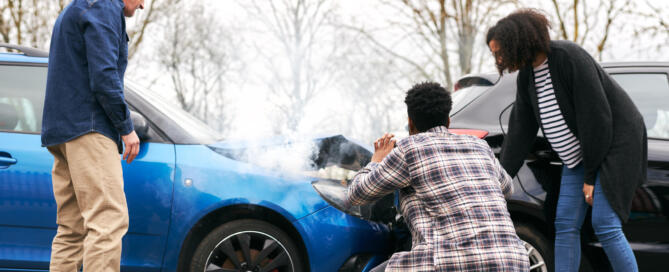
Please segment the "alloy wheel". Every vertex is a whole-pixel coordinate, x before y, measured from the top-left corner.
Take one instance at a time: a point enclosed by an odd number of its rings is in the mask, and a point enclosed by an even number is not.
[[[530,265],[530,271],[535,272],[548,272],[548,268],[543,257],[540,252],[529,243],[523,241],[523,243],[527,251],[529,257]]]
[[[285,247],[275,238],[265,233],[253,231],[237,232],[229,236],[222,240],[210,253],[205,266],[205,272],[292,272],[295,268],[291,257]]]

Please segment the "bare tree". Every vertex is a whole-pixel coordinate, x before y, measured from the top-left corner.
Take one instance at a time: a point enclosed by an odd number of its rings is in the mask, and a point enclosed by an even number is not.
[[[641,3],[636,2],[630,7],[626,13],[632,18],[646,18],[646,20],[635,20],[632,22],[637,22],[636,27],[633,32],[636,47],[640,50],[644,50],[653,49],[657,52],[661,52],[669,46],[669,5],[667,2],[655,3],[647,0]]]
[[[40,48],[46,48],[50,39],[51,27],[57,16],[59,9],[58,7],[59,3],[54,1],[24,0],[0,0],[0,35],[4,43],[14,43],[28,45]]]
[[[473,63],[476,45],[476,39],[480,37],[485,28],[495,16],[499,9],[507,5],[516,3],[516,0],[489,1],[479,0],[402,0],[400,1],[384,1],[383,4],[392,8],[399,15],[389,21],[390,27],[400,30],[400,39],[389,44],[376,37],[372,32],[360,29],[373,44],[379,47],[392,57],[404,62],[414,69],[423,79],[440,81],[450,89],[453,85],[453,75],[471,73],[473,69]],[[423,56],[417,56],[411,52],[403,51],[393,47],[400,47],[406,41]],[[454,56],[457,60],[457,66],[452,60]]]
[[[45,0],[0,0],[0,37],[4,43],[13,43],[31,46],[43,49],[48,49],[49,44],[54,23],[60,13],[71,0],[43,1]],[[136,13],[135,18],[128,19],[129,23],[128,34],[131,40],[129,47],[129,60],[133,57],[140,47],[144,39],[147,28],[160,17],[164,16],[169,6],[174,4],[177,0],[147,0],[145,4],[145,9],[141,12]]]
[[[11,28],[9,20],[11,20],[7,14],[11,11],[9,11],[9,7],[5,2],[5,0],[2,0],[2,2],[0,2],[0,35],[2,39],[3,42],[8,43],[10,42],[10,33]]]
[[[226,32],[214,13],[206,9],[203,3],[199,2],[193,3],[182,2],[174,6],[164,26],[164,35],[159,43],[157,57],[160,64],[170,78],[179,105],[185,110],[193,114],[206,123],[221,131],[229,126],[230,120],[225,110],[226,100],[226,79],[236,64],[234,56],[235,50],[231,33]]]
[[[331,119],[324,123],[337,124],[338,132],[370,143],[384,133],[397,131],[406,121],[406,112],[403,102],[405,88],[399,86],[413,83],[410,78],[403,75],[397,59],[388,57],[382,48],[369,44],[364,32],[345,30],[347,31],[339,31],[336,38],[338,47],[343,50],[339,57],[329,63],[342,73],[334,85],[335,89],[340,95],[341,100],[336,102],[340,105],[332,110]],[[351,18],[344,21],[352,21]]]
[[[324,34],[331,25],[330,21],[333,17],[335,7],[332,0],[254,0],[242,5],[254,18],[261,22],[260,32],[268,34],[272,38],[265,44],[256,45],[257,52],[266,64],[270,76],[264,80],[271,93],[270,101],[276,105],[285,122],[275,122],[275,124],[286,124],[285,127],[277,126],[274,132],[279,133],[285,130],[293,131],[297,129],[304,115],[304,111],[308,104],[324,89],[333,81],[335,72],[326,64],[337,55],[338,47],[331,44],[335,41],[327,41]]]
[[[345,123],[341,126],[346,134],[370,143],[384,133],[399,131],[406,123],[406,109],[404,103],[404,91],[408,88],[400,86],[395,79],[398,75],[392,60],[386,60],[379,58],[372,59],[367,56],[366,60],[357,63],[353,62],[350,68],[351,78],[346,82],[350,85],[345,89],[350,98],[350,111],[345,113]]]
[[[632,0],[599,0],[595,1],[575,0],[551,0],[552,10],[552,14],[555,18],[557,22],[557,32],[560,38],[566,40],[570,40],[583,46],[593,51],[598,59],[602,61],[602,52],[606,49],[606,45],[612,29],[620,29],[622,25],[616,25],[618,18],[629,9]]]
[[[460,74],[467,74],[472,72],[474,53],[474,48],[479,47],[486,47],[484,46],[476,46],[475,42],[477,37],[485,33],[488,26],[494,23],[493,19],[499,15],[498,11],[500,8],[517,4],[517,0],[500,0],[496,1],[478,0],[450,0],[450,16],[452,19],[452,24],[455,28],[459,61]],[[488,52],[483,53],[488,55]]]
[[[130,41],[128,52],[128,58],[131,59],[135,56],[144,40],[148,29],[160,18],[168,16],[168,13],[175,12],[170,8],[179,4],[182,0],[147,0],[145,3],[145,9],[140,12],[136,12],[134,17],[127,19],[129,22],[127,31]]]

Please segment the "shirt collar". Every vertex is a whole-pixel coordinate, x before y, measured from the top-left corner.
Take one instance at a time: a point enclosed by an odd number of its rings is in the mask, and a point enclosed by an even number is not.
[[[446,126],[437,126],[432,128],[431,128],[426,131],[427,132],[432,132],[437,133],[446,132],[447,134],[448,130]]]

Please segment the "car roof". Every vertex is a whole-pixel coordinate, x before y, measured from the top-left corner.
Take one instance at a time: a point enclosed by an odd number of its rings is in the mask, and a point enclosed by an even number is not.
[[[26,63],[37,63],[44,64],[48,63],[48,58],[42,57],[33,57],[27,56],[23,54],[11,53],[0,53],[0,62]]]
[[[622,61],[618,62],[604,62],[600,63],[602,67],[607,68],[630,67],[669,67],[669,61]],[[495,73],[489,73],[491,72],[486,73],[480,73],[468,74],[458,78],[458,81],[466,79],[475,77],[482,78],[495,83],[497,78],[499,78],[499,75]]]
[[[30,47],[12,44],[0,43],[0,48],[10,49],[18,51],[20,53],[4,53],[0,52],[0,62],[26,63],[39,63],[44,64],[48,62],[48,52],[38,49]]]
[[[627,62],[605,62],[601,63],[601,66],[606,68],[621,67],[669,67],[669,62],[656,61],[634,62],[631,61]]]
[[[473,73],[465,75],[459,78],[458,81],[459,81],[463,80],[467,78],[471,78],[476,77],[485,79],[490,82],[494,84],[500,77],[501,76],[497,73],[489,72],[485,73]]]

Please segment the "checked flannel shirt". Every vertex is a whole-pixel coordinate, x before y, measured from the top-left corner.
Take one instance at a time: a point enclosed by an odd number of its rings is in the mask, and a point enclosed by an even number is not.
[[[504,195],[511,194],[511,179],[501,166],[486,142],[472,136],[450,134],[446,127],[439,126],[422,133],[402,139],[381,163],[370,163],[355,176],[347,192],[348,200],[354,205],[361,205],[378,199],[400,188],[400,210],[412,234],[412,251],[395,253],[390,259],[386,271],[529,271],[529,259],[525,248],[516,233],[506,206]]]

